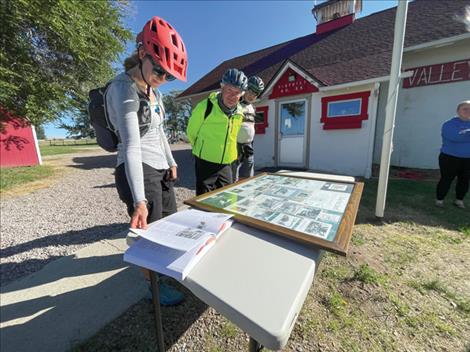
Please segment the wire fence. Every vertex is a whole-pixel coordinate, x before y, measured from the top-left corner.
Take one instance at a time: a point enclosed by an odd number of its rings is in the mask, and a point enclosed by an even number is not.
[[[46,144],[52,146],[57,146],[78,145],[92,145],[96,144],[96,139],[94,138],[85,138],[83,139],[51,139],[43,141],[42,142],[41,144]]]

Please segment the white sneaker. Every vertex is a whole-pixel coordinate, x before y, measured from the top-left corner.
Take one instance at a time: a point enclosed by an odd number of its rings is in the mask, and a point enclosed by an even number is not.
[[[454,205],[458,207],[458,208],[465,209],[465,204],[464,206],[463,200],[458,200],[457,198],[454,202]]]
[[[436,200],[435,202],[435,206],[438,207],[443,208],[444,206],[444,201],[442,200]]]

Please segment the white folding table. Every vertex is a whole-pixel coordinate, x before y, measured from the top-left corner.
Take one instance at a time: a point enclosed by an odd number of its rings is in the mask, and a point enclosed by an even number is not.
[[[307,246],[289,239],[237,223],[233,224],[181,283],[205,303],[213,308],[244,331],[250,336],[249,352],[261,351],[262,346],[275,350],[282,349],[286,344],[312,283],[323,252],[317,248]],[[163,351],[163,332],[161,324],[161,312],[159,304],[158,276],[151,270],[151,280],[159,351]],[[305,172],[292,172],[282,171],[282,174],[349,182],[355,182],[353,177],[318,174]]]

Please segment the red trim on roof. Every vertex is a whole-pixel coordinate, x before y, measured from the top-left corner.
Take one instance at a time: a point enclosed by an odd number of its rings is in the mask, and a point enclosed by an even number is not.
[[[328,21],[321,24],[317,25],[316,29],[316,33],[319,34],[325,33],[337,29],[341,28],[353,23],[355,18],[354,14],[350,14],[340,18]]]

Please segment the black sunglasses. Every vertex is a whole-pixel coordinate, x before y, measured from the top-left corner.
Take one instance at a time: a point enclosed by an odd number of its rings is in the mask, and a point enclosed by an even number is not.
[[[148,56],[153,66],[152,72],[156,75],[160,77],[164,76],[165,74],[165,79],[168,81],[172,81],[176,79],[177,78],[170,74],[158,64],[156,64],[150,56]]]

